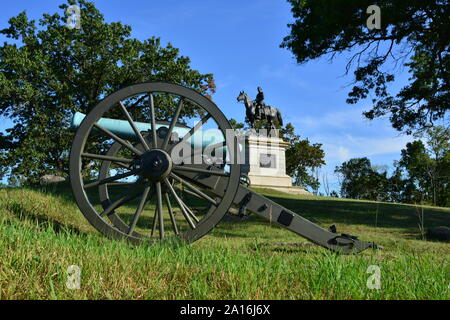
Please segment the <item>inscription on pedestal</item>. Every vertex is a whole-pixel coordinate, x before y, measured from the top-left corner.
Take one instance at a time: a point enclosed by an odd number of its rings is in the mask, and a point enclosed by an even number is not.
[[[250,186],[256,187],[269,188],[297,195],[304,194],[311,194],[301,187],[292,186],[292,182],[291,177],[286,174],[286,161],[285,152],[289,144],[281,139],[274,137],[267,137],[255,135],[249,135],[245,137],[245,147],[241,149],[245,151],[243,155],[245,162],[242,166],[242,173],[246,175]],[[280,218],[283,222],[288,224],[288,216],[285,215]]]
[[[262,153],[261,155],[260,153],[260,167],[263,168],[276,168],[276,156],[273,154],[266,154]]]

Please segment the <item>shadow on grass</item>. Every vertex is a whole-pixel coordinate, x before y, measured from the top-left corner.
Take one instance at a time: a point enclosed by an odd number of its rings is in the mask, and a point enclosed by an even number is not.
[[[39,192],[44,194],[58,197],[61,200],[68,204],[74,204],[75,201],[72,192],[70,184],[70,182],[67,181],[63,182],[54,183],[46,185],[34,187],[27,187],[27,189]]]
[[[321,248],[317,246],[310,242],[275,242],[273,243],[262,243],[258,244],[258,249],[269,250],[267,251],[282,253],[289,253],[287,254],[296,253],[309,253],[316,252]],[[255,250],[257,248],[252,248]]]
[[[293,199],[277,197],[269,197],[270,199],[308,219],[314,219],[322,223],[353,224],[387,228],[417,229],[419,221],[419,214],[422,208],[411,205],[405,205],[390,203],[381,203],[357,201],[347,200],[349,201],[326,199],[322,200],[318,199]],[[427,227],[450,224],[450,211],[439,208],[428,208],[423,208],[424,212],[424,226]]]
[[[81,230],[77,227],[60,222],[48,216],[42,215],[38,215],[31,211],[27,208],[19,203],[16,202],[9,204],[6,208],[11,214],[21,221],[28,221],[33,223],[41,229],[49,227],[54,230],[55,233],[69,233],[77,235],[87,235],[87,233]]]
[[[279,204],[291,210],[315,223],[325,227],[332,224],[340,224],[363,225],[371,227],[392,228],[396,228],[403,229],[403,233],[408,234],[412,237],[417,237],[412,234],[418,231],[419,218],[422,208],[411,205],[406,205],[391,203],[380,203],[338,199],[334,200],[329,198],[299,199],[286,198],[280,195],[267,195],[267,197]],[[256,224],[268,226],[268,222],[262,218],[252,215],[249,220],[236,223],[225,222],[221,222],[212,235],[221,236],[231,236],[250,237],[254,236],[246,233],[246,229]],[[424,221],[424,227],[427,228],[441,225],[450,226],[450,210],[441,208],[423,207]],[[74,200],[72,194],[70,183],[68,181],[35,188],[33,189],[43,193],[57,196],[64,201],[73,204]],[[151,218],[144,219],[147,221],[139,221],[144,225],[151,224]],[[274,223],[273,226],[277,227]]]

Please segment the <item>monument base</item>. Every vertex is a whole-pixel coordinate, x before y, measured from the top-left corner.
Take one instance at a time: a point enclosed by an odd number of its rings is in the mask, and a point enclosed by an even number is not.
[[[279,186],[288,187],[292,186],[292,182],[290,177],[287,175],[263,175],[257,174],[257,175],[249,173],[248,177],[250,181],[250,185],[253,186],[257,185],[260,186],[264,185],[265,186]]]
[[[246,163],[243,167],[243,173],[247,175],[250,187],[261,188],[267,188],[295,195],[310,195],[312,194],[301,187],[292,186],[292,180],[290,176],[286,174],[286,163],[285,152],[289,144],[278,137],[272,137],[252,135],[246,137],[245,152]]]
[[[303,187],[295,186],[284,186],[272,185],[274,186],[266,185],[253,185],[252,183],[251,187],[265,189],[271,189],[282,192],[294,195],[312,195],[312,193],[311,193],[304,188]]]

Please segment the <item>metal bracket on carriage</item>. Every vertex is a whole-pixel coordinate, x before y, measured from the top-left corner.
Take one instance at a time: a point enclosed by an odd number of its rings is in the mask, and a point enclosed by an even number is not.
[[[239,214],[238,212],[239,217],[243,217],[249,214],[245,213],[247,212],[247,205],[250,201],[252,197],[252,193],[250,192],[248,193],[247,193],[245,197],[241,200],[239,210]]]
[[[343,233],[329,240],[329,244],[339,247],[347,247],[351,249],[360,242],[360,241],[357,236],[350,235],[348,234]],[[377,249],[381,249],[384,247],[374,244],[376,243],[367,243],[370,248]],[[331,233],[338,234],[337,229],[335,225],[330,225],[329,229]]]

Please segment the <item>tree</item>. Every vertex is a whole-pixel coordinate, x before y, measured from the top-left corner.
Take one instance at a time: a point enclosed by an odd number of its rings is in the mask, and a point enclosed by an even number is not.
[[[388,180],[386,171],[377,172],[372,166],[370,160],[365,157],[363,158],[354,158],[344,163],[340,166],[336,167],[335,172],[341,175],[342,179],[340,192],[342,197],[356,199],[379,200],[389,200],[389,196],[387,192],[387,188]]]
[[[330,194],[329,196],[332,197],[339,198],[339,195],[334,189]]]
[[[395,169],[391,176],[387,179],[386,184],[386,192],[390,201],[398,203],[413,203],[415,198],[419,195],[417,189],[413,183],[409,179],[405,179],[404,175],[401,170],[397,165],[398,162],[394,161],[394,165]]]
[[[426,135],[428,150],[429,153],[434,162],[434,167],[432,171],[433,175],[429,177],[432,181],[433,195],[433,202],[435,205],[446,206],[450,206],[450,129],[441,126],[437,126],[427,130]]]
[[[0,182],[1,182],[7,173],[8,168],[6,167],[4,167],[0,166]],[[5,160],[5,156],[1,151],[0,153],[0,163],[4,162]]]
[[[440,206],[450,206],[450,130],[439,126],[427,130],[422,136],[426,143],[419,139],[406,144],[406,148],[402,150],[400,160],[394,162],[394,171],[389,178],[386,166],[373,166],[368,158],[359,158],[351,159],[335,169],[336,173],[340,174],[341,186],[341,196],[348,198],[378,200],[408,203],[427,203]]]
[[[398,168],[403,171],[411,184],[410,189],[413,191],[411,195],[411,201],[416,202],[422,202],[432,198],[431,186],[428,173],[432,172],[426,169],[433,167],[432,161],[426,151],[425,146],[421,140],[417,140],[407,144],[405,149],[401,150],[401,158],[397,164]]]
[[[320,143],[312,143],[307,139],[301,139],[299,135],[295,134],[293,125],[289,122],[285,127],[280,130],[280,136],[289,143],[289,147],[286,150],[286,173],[293,178],[293,184],[297,186],[311,187],[313,190],[317,190],[320,184],[319,177],[315,174],[315,170],[326,164],[324,160],[325,154]]]
[[[37,27],[35,20],[29,20],[25,11],[9,20],[9,27],[0,31],[4,35],[14,42],[0,45],[0,116],[5,116],[13,120],[14,126],[6,131],[0,138],[0,167],[10,167],[14,176],[26,177],[26,183],[36,183],[43,174],[67,175],[68,169],[68,152],[73,134],[69,129],[69,120],[73,112],[78,111],[88,113],[102,98],[118,89],[131,84],[148,81],[166,81],[184,85],[195,89],[207,95],[213,94],[215,87],[212,74],[203,74],[190,68],[190,58],[179,55],[179,50],[169,43],[166,47],[162,46],[159,38],[152,38],[142,41],[131,37],[131,27],[118,22],[106,23],[103,16],[90,1],[81,0],[77,2],[81,10],[81,30],[66,28],[67,17],[58,13],[52,14],[44,14]],[[63,12],[76,1],[71,0],[59,7]],[[164,113],[158,117],[164,118]]]
[[[349,51],[354,52],[346,65],[346,74],[354,68],[355,84],[346,102],[353,104],[372,96],[373,107],[364,113],[365,117],[371,119],[388,115],[394,128],[409,133],[433,126],[438,120],[447,121],[450,108],[450,39],[448,30],[450,30],[450,0],[380,0],[375,2],[371,0],[288,0],[292,6],[292,11],[295,21],[290,26],[290,34],[284,38],[281,47],[291,50],[300,64],[324,56],[331,55],[331,60],[338,54]],[[388,90],[395,77],[397,64],[404,64],[410,75],[410,82],[393,96]],[[366,22],[369,16],[366,12],[367,8],[375,3],[381,8],[381,29],[368,30]]]
[[[410,193],[410,201],[417,202],[428,202],[434,205],[446,206],[450,205],[450,130],[437,125],[437,127],[427,130],[423,137],[427,141],[427,146],[420,140],[416,140],[406,145],[406,148],[401,151],[401,158],[397,163],[398,170],[404,173],[408,182]]]
[[[241,123],[236,120],[233,118],[232,117],[229,121],[231,125],[233,128],[238,130],[240,129],[244,129],[245,125],[244,123]]]

